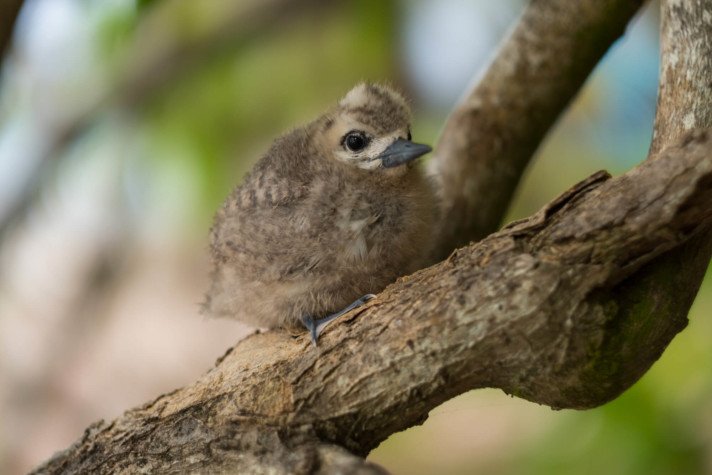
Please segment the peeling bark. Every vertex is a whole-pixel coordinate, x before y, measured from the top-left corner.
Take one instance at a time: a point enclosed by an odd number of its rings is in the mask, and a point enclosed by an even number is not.
[[[672,337],[686,325],[688,312],[712,252],[712,132],[710,126],[710,6],[709,1],[663,1],[663,68],[656,131],[649,160],[616,179],[601,171],[573,187],[535,215],[509,225],[477,243],[460,249],[438,264],[401,279],[326,331],[315,351],[306,336],[295,337],[282,332],[256,333],[230,349],[214,368],[196,382],[128,412],[112,422],[92,425],[78,442],[39,467],[35,473],[231,471],[241,473],[379,473],[380,469],[360,459],[393,432],[421,423],[433,407],[473,388],[492,387],[553,407],[588,408],[610,401],[635,382],[662,353]],[[559,5],[558,0],[534,0],[529,8],[547,10],[549,21],[569,21],[567,5],[589,6],[579,13],[599,15],[605,8],[584,0]],[[524,151],[500,154],[497,148],[482,152],[519,168]],[[455,189],[454,216],[467,216],[470,193]],[[449,162],[471,173],[470,153],[461,150],[464,165],[453,155],[439,155],[440,167]],[[491,95],[528,94],[527,88],[500,89],[493,83]],[[508,182],[506,163],[491,170],[498,183]],[[563,105],[558,98],[548,97],[556,105],[531,103],[554,112],[548,126]],[[479,227],[471,222],[462,228],[469,241]],[[484,138],[482,122],[471,121],[472,133]],[[508,140],[519,137],[521,125],[515,119]],[[693,112],[693,130],[686,132],[685,116]],[[563,76],[568,60],[560,57]],[[461,129],[450,140],[465,137]],[[500,197],[486,202],[495,208]],[[589,35],[590,41],[602,41],[600,36]],[[533,114],[527,121],[544,120]]]

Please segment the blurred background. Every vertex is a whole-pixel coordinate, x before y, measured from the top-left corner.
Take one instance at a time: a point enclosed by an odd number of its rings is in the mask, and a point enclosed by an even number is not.
[[[276,135],[317,115],[362,79],[389,81],[411,96],[416,113],[413,132],[418,141],[434,143],[447,113],[489,58],[523,7],[523,0],[368,0],[364,1],[260,0],[186,2],[179,0],[4,0],[0,13],[0,41],[15,17],[11,8],[21,5],[0,71],[0,474],[23,473],[74,441],[91,421],[116,417],[127,409],[190,382],[211,367],[218,356],[252,329],[235,322],[207,320],[197,310],[207,285],[207,242],[213,212]],[[392,436],[369,456],[395,474],[588,474],[712,474],[712,281],[706,280],[691,313],[690,324],[642,380],[617,400],[593,411],[556,411],[487,389],[465,394],[433,410],[426,424]],[[658,74],[657,4],[653,2],[615,45],[545,143],[526,176],[507,220],[528,215],[577,181],[600,168],[621,174],[645,157],[651,134]]]

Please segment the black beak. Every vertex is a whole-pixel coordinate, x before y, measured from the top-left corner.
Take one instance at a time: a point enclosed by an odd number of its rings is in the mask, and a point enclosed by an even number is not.
[[[431,151],[432,149],[429,145],[414,143],[410,141],[402,139],[398,139],[386,148],[377,158],[381,160],[383,168],[389,168],[398,166],[409,162]]]

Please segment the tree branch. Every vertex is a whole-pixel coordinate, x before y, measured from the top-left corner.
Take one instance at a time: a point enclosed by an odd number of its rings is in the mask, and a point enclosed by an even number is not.
[[[523,172],[542,140],[608,48],[623,32],[628,22],[645,1],[641,0],[541,0],[529,2],[517,25],[483,76],[450,115],[430,163],[432,174],[440,181],[442,222],[440,240],[436,255],[437,260],[444,258],[454,249],[485,236],[499,227]]]
[[[661,3],[661,72],[653,138],[650,155],[654,157],[656,153],[676,141],[682,136],[692,130],[712,127],[712,37],[712,4],[703,0],[688,0],[684,2],[677,2],[666,0]]]
[[[661,73],[653,139],[648,160],[658,160],[663,150],[693,131],[712,127],[712,20],[712,3],[705,0],[691,0],[683,2],[663,0],[661,4]],[[625,338],[625,332],[619,337],[620,345],[625,347],[629,358],[636,358],[636,346],[649,349],[653,347],[663,349],[687,321],[687,315],[697,293],[712,256],[712,229],[707,230],[639,271],[607,298],[618,302],[618,325],[627,328],[640,327],[639,340]],[[658,358],[654,351],[648,358]],[[636,341],[646,343],[636,345]]]

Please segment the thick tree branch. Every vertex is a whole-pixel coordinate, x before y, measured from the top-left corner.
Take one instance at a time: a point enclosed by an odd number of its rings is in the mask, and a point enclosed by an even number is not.
[[[430,163],[432,173],[440,182],[442,213],[442,234],[435,258],[443,259],[454,249],[485,236],[498,228],[524,170],[542,140],[608,48],[623,32],[628,22],[645,1],[641,0],[535,0],[528,4],[519,22],[484,75],[450,115]]]
[[[655,160],[661,156],[659,152],[692,131],[712,127],[712,29],[712,2],[705,0],[662,0],[661,5],[661,73],[653,140],[648,160]],[[657,347],[663,349],[686,322],[687,315],[699,288],[712,255],[712,230],[708,230],[643,268],[626,282],[617,292],[606,297],[617,302],[619,324],[627,328],[637,326],[645,329],[637,342],[645,342],[644,348]],[[627,339],[625,331],[617,338],[628,348],[627,357],[636,358],[635,339]]]
[[[315,351],[306,336],[295,338],[280,332],[257,333],[237,344],[217,366],[194,384],[162,397],[107,424],[96,425],[75,445],[40,468],[39,472],[116,472],[131,466],[156,471],[224,468],[225,463],[238,472],[277,470],[282,473],[313,473],[326,443],[334,443],[363,456],[392,433],[422,422],[431,408],[469,389],[495,386],[513,394],[556,407],[593,407],[616,397],[642,374],[666,346],[639,345],[648,327],[620,328],[615,296],[638,269],[712,223],[712,134],[702,132],[618,178],[610,179],[602,172],[581,183],[529,219],[517,222],[484,240],[454,253],[448,260],[399,281],[345,321],[328,329]],[[676,331],[685,325],[685,318],[676,320]]]

